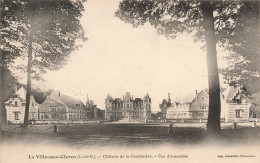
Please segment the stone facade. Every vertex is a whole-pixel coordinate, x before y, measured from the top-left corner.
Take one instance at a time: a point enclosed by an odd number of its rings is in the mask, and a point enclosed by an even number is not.
[[[196,90],[196,95],[192,102],[190,103],[189,110],[191,113],[191,118],[194,119],[207,119],[208,117],[209,98],[208,90],[205,89],[203,90],[198,93],[197,92]]]
[[[25,106],[26,102],[26,90],[22,87],[17,91],[16,91],[12,98],[5,102],[6,113],[7,117],[7,121],[13,123],[24,123]],[[39,115],[38,114],[38,109],[39,105],[35,100],[33,96],[31,96],[30,99],[29,111],[29,115],[28,119],[31,120],[38,120]]]
[[[123,96],[123,99],[119,98],[113,98],[108,94],[107,98],[105,100],[106,109],[105,118],[109,120],[120,120],[125,118],[134,119],[146,119],[150,117],[151,113],[151,99],[148,94],[143,98],[133,98],[133,96],[131,96],[129,92],[126,92],[125,96]]]
[[[175,102],[169,107],[168,108],[166,112],[166,119],[191,119],[191,112],[189,112],[189,103],[181,103]]]
[[[222,95],[224,103],[222,103],[223,112],[225,116],[225,122],[248,122],[249,120],[250,114],[251,100],[247,97],[246,93],[246,89],[240,84],[235,84],[233,85],[228,87],[223,91]]]
[[[46,120],[50,121],[55,120],[53,121],[60,120],[70,121],[77,120],[86,120],[86,115],[87,113],[84,105],[80,100],[64,95],[60,93],[55,93],[53,90],[47,97],[45,101],[40,105],[39,110],[40,114],[39,119],[42,120]]]
[[[245,88],[239,84],[234,85],[230,86],[221,91],[220,97],[221,101],[221,119],[223,119],[227,122],[249,122],[249,117],[251,104],[251,100],[247,97]],[[163,102],[160,106],[166,108],[166,119],[178,119],[203,120],[208,120],[209,98],[208,90],[204,89],[197,93],[197,91],[194,99],[190,102],[181,103],[173,102],[169,107],[166,100],[163,100]]]

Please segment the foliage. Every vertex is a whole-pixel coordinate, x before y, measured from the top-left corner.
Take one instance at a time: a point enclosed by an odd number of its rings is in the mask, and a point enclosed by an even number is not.
[[[229,81],[237,81],[244,85],[252,94],[260,92],[260,68],[259,64],[260,58],[260,32],[259,15],[260,17],[259,8],[259,1],[253,1],[249,2],[244,2],[244,5],[239,8],[240,14],[236,15],[236,19],[235,24],[230,30],[231,31],[225,33],[229,39],[225,42],[228,49],[233,52],[226,58],[229,62],[229,66],[226,69],[222,70],[223,73]]]
[[[163,113],[162,112],[159,112],[155,113],[151,113],[151,117],[149,118],[154,119],[163,119],[164,117],[163,118]]]
[[[29,45],[29,37],[32,35],[33,60],[32,61],[33,71],[36,75],[35,77],[40,77],[40,74],[44,73],[46,69],[56,70],[62,67],[73,50],[78,48],[77,42],[79,39],[84,40],[86,39],[79,19],[84,8],[83,7],[82,1],[78,0],[73,2],[68,0],[57,1],[53,0],[48,1],[42,0],[31,1],[25,0],[20,0],[8,1],[2,1],[1,12],[1,22],[2,26],[1,31],[1,51],[4,55],[4,66],[10,64],[15,58],[20,57],[24,58],[27,57]]]
[[[232,49],[235,53],[235,45],[233,41],[241,40],[240,35],[236,38],[232,37],[239,25],[237,20],[243,15],[249,11],[247,4],[252,2],[236,1],[190,1],[182,0],[178,1],[170,0],[172,1],[162,0],[157,1],[141,0],[135,0],[131,1],[127,0],[123,0],[119,5],[119,9],[116,11],[115,15],[123,21],[133,24],[133,27],[137,27],[148,22],[156,29],[159,34],[162,34],[168,38],[174,38],[185,31],[189,32],[193,32],[195,41],[200,40],[205,42],[205,46],[207,50],[208,82],[209,86],[209,112],[207,129],[209,134],[220,134],[220,100],[219,96],[220,92],[216,51],[216,44],[218,43],[228,49]],[[241,25],[244,30],[247,26]],[[247,10],[244,12],[243,7]]]
[[[45,100],[47,96],[47,93],[49,92],[45,92],[43,91],[39,88],[31,88],[31,94],[34,98],[35,100],[38,104],[42,104]],[[21,84],[17,84],[18,86],[18,88],[23,87],[26,89],[27,88],[26,85]]]
[[[41,74],[46,72],[46,69],[52,70],[56,70],[62,67],[66,62],[72,51],[76,50],[80,46],[76,43],[80,40],[84,41],[87,38],[85,38],[83,29],[80,23],[81,14],[84,9],[83,4],[84,1],[78,0],[74,1],[66,0],[56,1],[58,0],[48,0],[50,1],[42,0],[18,0],[10,1],[6,0],[6,1],[1,2],[1,42],[3,43],[0,48],[1,52],[5,52],[6,56],[12,56],[6,59],[1,58],[1,62],[13,62],[13,59],[19,57],[28,58],[27,71],[27,86],[26,101],[24,121],[24,128],[28,125],[29,106],[31,90],[31,73],[35,74],[34,78],[39,79],[41,78]],[[3,63],[3,65],[8,65],[8,63]]]
[[[214,6],[214,17],[215,31],[217,43],[230,51],[230,55],[226,58],[230,62],[230,66],[226,69],[221,71],[229,80],[238,80],[249,89],[252,93],[259,92],[260,88],[259,84],[260,80],[259,54],[260,50],[259,8],[259,1],[244,1],[218,1],[212,2]],[[204,31],[202,25],[202,14],[199,1],[172,1],[160,0],[161,1],[136,0],[132,1],[126,0],[120,3],[119,8],[115,15],[125,22],[131,23],[135,27],[142,25],[148,22],[157,29],[158,33],[162,34],[168,38],[174,38],[185,31],[190,32],[194,32],[194,36],[195,41],[200,40],[204,41]]]
[[[157,1],[141,0],[124,0],[119,4],[119,8],[116,12],[115,15],[122,20],[126,22],[131,23],[133,27],[137,27],[144,24],[148,22],[157,29],[158,33],[163,35],[168,38],[175,38],[179,34],[186,32],[194,32],[195,40],[196,41],[199,39],[204,41],[204,31],[202,23],[203,19],[202,11],[200,6],[201,2],[199,1],[187,1],[161,0]],[[227,41],[228,38],[226,34],[229,32],[231,26],[235,26],[232,22],[237,18],[240,6],[243,6],[243,3],[239,1],[214,1],[209,3],[213,4],[214,12],[214,20],[215,24],[216,36],[217,40],[223,42]]]
[[[96,118],[96,121],[97,120],[103,120],[104,118],[104,112],[100,109],[95,106],[91,107],[86,107],[87,114],[87,118],[88,120],[92,120]],[[95,111],[96,113],[96,117],[95,116]]]

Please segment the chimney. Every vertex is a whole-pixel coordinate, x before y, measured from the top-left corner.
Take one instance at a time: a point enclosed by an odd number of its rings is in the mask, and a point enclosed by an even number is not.
[[[58,92],[58,96],[60,97],[60,93],[61,94],[59,90]]]
[[[195,93],[196,91],[196,99],[197,101],[197,97],[198,93],[196,89]]]

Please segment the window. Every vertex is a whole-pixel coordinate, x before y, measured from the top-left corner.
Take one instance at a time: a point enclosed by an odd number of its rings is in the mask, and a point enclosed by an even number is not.
[[[200,105],[200,109],[204,110],[208,108],[207,107],[206,105],[202,105],[201,107]]]
[[[241,118],[240,110],[236,110],[236,118]]]
[[[14,112],[14,118],[15,120],[19,120],[19,112]]]
[[[206,98],[203,96],[200,98],[203,100]]]
[[[44,119],[49,119],[49,117],[46,113],[44,116]]]
[[[15,106],[19,105],[18,104],[17,100],[16,102],[15,100]]]
[[[51,106],[50,111],[57,111],[57,108],[56,107],[52,107]]]

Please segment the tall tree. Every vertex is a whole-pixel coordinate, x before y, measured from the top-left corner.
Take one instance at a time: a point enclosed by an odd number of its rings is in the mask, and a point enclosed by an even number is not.
[[[119,8],[115,15],[125,22],[131,23],[135,28],[148,22],[157,29],[158,33],[170,38],[174,38],[185,31],[195,33],[194,35],[195,41],[200,40],[206,43],[208,74],[209,96],[209,103],[208,126],[207,125],[208,134],[213,135],[219,135],[221,130],[220,125],[220,113],[221,109],[220,100],[220,90],[218,73],[216,43],[222,43],[223,46],[228,44],[224,42],[230,39],[223,33],[233,33],[229,29],[234,26],[235,28],[237,24],[231,23],[236,21],[237,16],[242,14],[240,8],[245,5],[242,1],[212,1],[196,0],[192,1],[186,0],[181,0],[177,1],[171,0],[170,1],[164,0],[155,1],[145,0],[124,0],[119,4]]]
[[[1,42],[5,43],[1,47],[1,51],[7,51],[11,57],[11,59],[15,57],[22,57],[27,58],[27,82],[26,105],[25,110],[24,125],[28,126],[28,118],[31,89],[31,75],[32,71],[35,75],[34,77],[39,78],[42,73],[46,72],[46,69],[52,70],[56,70],[62,67],[66,62],[70,54],[79,47],[78,41],[84,41],[86,40],[83,29],[80,23],[80,18],[84,9],[83,4],[84,0],[75,0],[77,1],[63,0],[58,1],[56,0],[19,0],[9,1],[7,0],[2,2],[2,8],[4,11],[1,16],[2,29],[1,30]]]
[[[1,89],[2,98],[1,101],[1,107],[4,108],[4,102],[5,102],[11,97],[12,97],[15,92],[15,88],[17,83],[16,78],[12,75],[11,71],[6,68],[3,68],[2,75],[6,77],[2,80],[0,81],[2,82]],[[2,124],[7,122],[6,112],[5,109],[0,109],[1,119],[0,123]]]
[[[229,61],[229,65],[226,69],[222,70],[223,73],[229,81],[237,81],[244,85],[252,94],[260,93],[260,63],[259,65],[260,59],[260,1],[245,1],[239,9],[240,14],[232,15],[236,21],[234,21],[233,25],[229,27],[229,32],[225,32],[225,30],[220,30],[222,35],[226,35],[229,39],[222,40],[222,44],[228,48],[231,52],[231,54],[225,58]]]
[[[203,25],[205,33],[205,37],[207,53],[207,60],[208,74],[209,96],[209,106],[208,117],[207,130],[209,134],[214,135],[219,134],[221,130],[220,123],[220,114],[221,110],[220,95],[220,88],[218,71],[217,58],[216,44],[215,33],[214,22],[213,13],[214,9],[212,3],[201,2],[201,6],[203,17]]]

